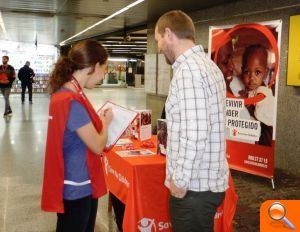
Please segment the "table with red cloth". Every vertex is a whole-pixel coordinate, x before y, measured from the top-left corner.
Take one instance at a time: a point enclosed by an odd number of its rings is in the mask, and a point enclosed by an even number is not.
[[[110,192],[126,205],[123,222],[123,232],[146,231],[172,231],[171,226],[169,212],[169,198],[170,194],[168,189],[164,186],[166,158],[158,154],[152,155],[127,156],[125,157],[119,156],[116,152],[123,149],[119,146],[115,146],[110,152],[103,154],[103,165],[107,186]],[[231,177],[230,178],[230,187],[226,192],[225,199],[223,205],[219,207],[215,217],[215,231],[232,231],[232,221],[235,211],[237,199]],[[141,148],[142,143],[132,139],[134,149],[148,149],[156,154],[156,136],[152,136],[151,140],[155,146],[154,148]]]

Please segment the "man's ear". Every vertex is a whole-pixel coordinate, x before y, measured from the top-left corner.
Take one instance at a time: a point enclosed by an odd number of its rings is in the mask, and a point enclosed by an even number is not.
[[[165,36],[168,41],[169,39],[169,41],[173,39],[173,37],[174,33],[172,32],[170,28],[166,27],[165,29],[164,36]]]

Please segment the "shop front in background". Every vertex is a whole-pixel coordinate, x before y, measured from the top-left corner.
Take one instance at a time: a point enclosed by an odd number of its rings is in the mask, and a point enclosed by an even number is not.
[[[1,45],[0,52],[1,57],[5,55],[9,56],[9,64],[14,67],[17,75],[20,68],[24,66],[25,62],[28,61],[31,63],[30,67],[34,70],[35,74],[33,86],[33,93],[46,93],[48,84],[49,74],[51,71],[53,66],[57,59],[58,55],[57,48],[52,45],[36,45],[32,43],[26,43],[7,41],[0,41]],[[21,81],[16,78],[11,90],[12,93],[21,93]]]

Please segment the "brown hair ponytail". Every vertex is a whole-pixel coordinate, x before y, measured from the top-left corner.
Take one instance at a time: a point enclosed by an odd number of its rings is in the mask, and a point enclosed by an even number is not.
[[[49,80],[49,90],[50,94],[54,93],[57,90],[65,83],[71,80],[71,75],[74,71],[71,64],[69,59],[66,57],[61,57],[57,62],[55,65],[54,69],[51,74]]]
[[[76,70],[80,70],[85,68],[92,67],[91,73],[93,73],[95,65],[99,62],[100,65],[102,65],[108,60],[108,55],[105,49],[101,44],[94,40],[87,40],[78,43],[74,46],[70,50],[67,57],[61,57],[56,64],[49,78],[49,91],[51,95],[53,93],[63,86],[63,84],[71,80],[71,76]]]

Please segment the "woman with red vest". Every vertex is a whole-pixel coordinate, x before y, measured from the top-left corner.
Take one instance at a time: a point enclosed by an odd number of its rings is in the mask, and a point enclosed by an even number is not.
[[[72,47],[67,57],[61,57],[56,64],[49,81],[49,88],[51,96],[49,111],[47,139],[42,196],[42,209],[49,212],[57,212],[57,232],[89,232],[94,231],[98,201],[97,199],[106,193],[106,187],[104,179],[100,154],[101,154],[107,141],[107,129],[113,117],[111,109],[106,110],[98,116],[91,104],[84,93],[83,88],[91,89],[103,79],[107,65],[108,56],[106,51],[101,44],[92,40],[88,40],[79,43]]]

